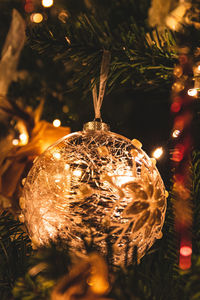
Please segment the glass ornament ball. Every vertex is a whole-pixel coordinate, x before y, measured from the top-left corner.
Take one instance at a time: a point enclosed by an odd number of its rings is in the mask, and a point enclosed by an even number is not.
[[[123,265],[125,260],[131,263],[133,249],[137,246],[139,260],[152,245],[156,239],[162,236],[161,230],[164,222],[166,207],[166,191],[160,175],[155,165],[155,160],[149,158],[141,148],[141,143],[136,140],[132,141],[108,130],[105,123],[95,122],[88,122],[83,131],[67,135],[48,148],[41,156],[37,158],[26,179],[23,194],[23,208],[22,212],[30,236],[34,244],[38,246],[48,244],[50,240],[65,239],[74,253],[78,255],[85,255],[86,251],[83,236],[87,241],[92,237],[98,251],[105,255],[107,251],[106,239],[109,234],[110,242],[113,247],[113,255],[114,263]]]

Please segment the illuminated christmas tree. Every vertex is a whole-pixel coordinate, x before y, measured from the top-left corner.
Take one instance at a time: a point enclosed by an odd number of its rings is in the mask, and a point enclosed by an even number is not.
[[[200,175],[199,128],[200,52],[199,38],[200,34],[199,1],[143,0],[112,0],[108,1],[86,0],[67,1],[57,0],[20,0],[10,1],[2,0],[0,4],[1,9],[0,112],[0,213],[0,299],[50,299],[54,300],[137,299],[161,300],[168,299],[200,299],[199,277],[200,273],[200,221]]]

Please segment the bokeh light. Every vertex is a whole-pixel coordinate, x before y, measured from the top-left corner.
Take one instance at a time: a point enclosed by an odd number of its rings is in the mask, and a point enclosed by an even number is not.
[[[41,23],[43,20],[43,15],[40,13],[35,13],[31,14],[30,18],[33,23]]]
[[[163,148],[161,147],[156,148],[153,152],[153,155],[152,155],[155,159],[159,159],[163,154]]]
[[[44,8],[45,6],[47,8],[52,6],[53,4],[53,0],[42,0],[42,4]]]
[[[60,127],[61,123],[62,122],[58,119],[55,119],[53,122],[53,126],[56,127]]]
[[[193,97],[197,95],[197,90],[195,89],[189,89],[188,91],[188,95]]]

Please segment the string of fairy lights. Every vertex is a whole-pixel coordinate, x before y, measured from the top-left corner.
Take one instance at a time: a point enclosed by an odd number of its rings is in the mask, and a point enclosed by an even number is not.
[[[24,146],[28,144],[29,140],[29,135],[27,131],[28,130],[21,129],[23,130],[19,131],[18,136],[13,138],[12,142],[13,146]],[[61,125],[61,121],[58,119],[54,119],[52,123],[52,125],[56,128],[60,127]]]
[[[26,2],[24,8],[26,13],[30,14],[30,21],[34,23],[40,23],[44,20],[44,16],[41,12],[37,11],[37,6],[34,0],[26,0]],[[54,2],[53,0],[42,0],[40,4],[45,8],[49,8],[53,6]]]

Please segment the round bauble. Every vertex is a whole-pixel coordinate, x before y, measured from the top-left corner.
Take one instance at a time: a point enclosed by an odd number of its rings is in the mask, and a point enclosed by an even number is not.
[[[166,193],[163,182],[155,165],[155,161],[149,158],[141,148],[140,142],[136,140],[132,141],[122,136],[109,131],[104,123],[89,122],[82,131],[65,136],[45,151],[35,162],[26,179],[23,194],[23,213],[30,236],[35,244],[40,245],[48,244],[50,240],[55,240],[59,237],[66,240],[74,253],[82,254],[86,253],[85,246],[83,239],[88,240],[92,237],[98,251],[106,255],[107,248],[106,239],[109,233],[110,242],[113,246],[114,264],[124,264],[125,257],[130,263],[133,249],[137,245],[138,253],[138,258],[142,257],[155,240],[161,237],[161,231],[165,217],[166,205]]]

